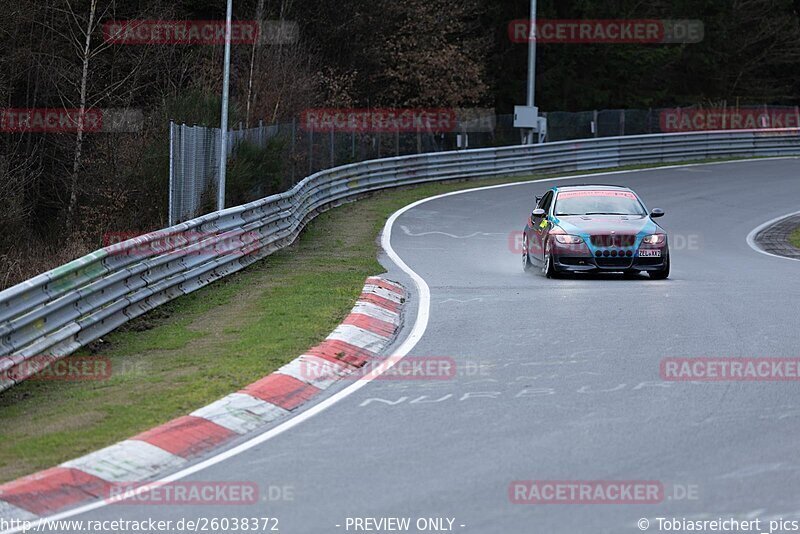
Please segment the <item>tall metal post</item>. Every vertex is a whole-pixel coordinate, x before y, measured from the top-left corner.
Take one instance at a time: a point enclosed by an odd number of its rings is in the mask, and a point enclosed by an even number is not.
[[[225,206],[226,160],[227,162],[227,133],[228,111],[229,89],[230,67],[231,30],[232,18],[232,0],[227,0],[224,61],[223,84],[221,120],[219,167],[218,191],[217,210],[223,210]]]
[[[169,189],[168,212],[168,226],[170,227],[175,224],[174,212],[174,190],[175,184],[174,161],[174,124],[173,120],[170,120],[169,129]]]
[[[537,28],[537,0],[530,0],[530,17],[528,29],[528,72],[526,105],[514,107],[514,127],[519,128],[523,144],[534,144],[545,139],[546,133],[546,117],[540,117],[538,109],[535,104],[536,72],[536,52],[538,35]]]
[[[537,0],[531,0],[530,5],[530,22],[529,39],[528,62],[527,104],[528,107],[533,108],[535,105],[536,68],[537,13]],[[528,144],[534,144],[536,141],[536,135],[537,133],[535,129],[528,130]]]

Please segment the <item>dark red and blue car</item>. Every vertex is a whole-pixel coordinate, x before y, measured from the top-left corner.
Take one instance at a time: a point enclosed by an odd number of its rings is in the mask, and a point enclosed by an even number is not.
[[[646,271],[652,279],[666,279],[671,271],[667,234],[654,220],[664,215],[664,210],[654,209],[649,212],[636,193],[627,187],[602,185],[554,186],[541,197],[537,197],[537,205],[530,215],[523,234],[523,266],[526,271],[539,267],[547,278],[551,278],[563,272],[620,272],[631,275]]]

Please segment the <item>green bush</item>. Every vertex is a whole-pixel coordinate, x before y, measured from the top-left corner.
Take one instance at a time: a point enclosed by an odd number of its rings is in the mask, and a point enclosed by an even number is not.
[[[283,156],[285,140],[278,138],[273,138],[268,141],[266,148],[250,142],[242,141],[236,146],[234,156],[229,159],[226,174],[226,192],[225,205],[229,207],[239,205],[283,191],[282,173],[283,169]],[[207,213],[215,210],[216,202],[216,187],[211,183],[203,195],[202,206],[202,212]]]

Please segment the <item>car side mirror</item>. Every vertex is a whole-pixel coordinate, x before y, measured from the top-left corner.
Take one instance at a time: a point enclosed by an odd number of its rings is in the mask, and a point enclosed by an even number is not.
[[[541,218],[545,216],[546,214],[545,210],[540,208],[539,208],[532,210],[532,217],[537,218]]]
[[[651,211],[650,216],[652,218],[656,218],[663,217],[665,214],[664,210],[657,208],[655,208]]]

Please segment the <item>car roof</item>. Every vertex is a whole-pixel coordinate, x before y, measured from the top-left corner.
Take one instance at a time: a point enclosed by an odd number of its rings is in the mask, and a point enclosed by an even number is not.
[[[575,185],[557,186],[553,187],[553,191],[572,190],[605,190],[612,189],[610,190],[632,191],[630,188],[622,186],[617,185],[599,184],[578,184],[580,185]]]

